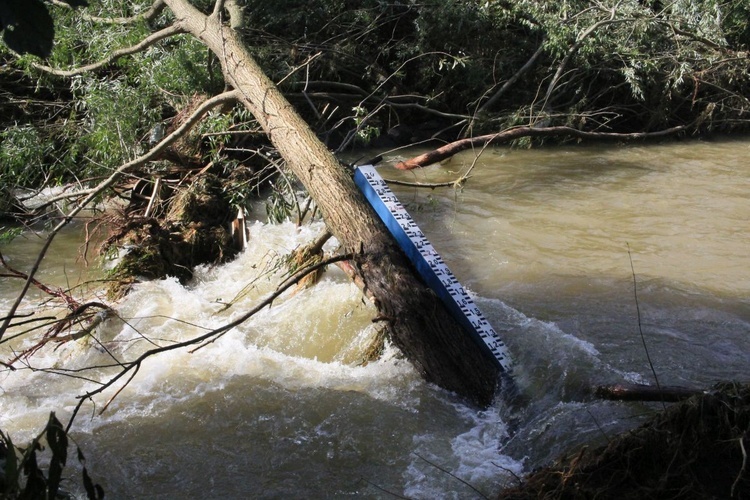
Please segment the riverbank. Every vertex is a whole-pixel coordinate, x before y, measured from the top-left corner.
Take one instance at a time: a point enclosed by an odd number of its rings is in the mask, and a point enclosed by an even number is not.
[[[505,490],[497,498],[501,500],[517,500],[579,498],[656,499],[673,498],[677,499],[746,498],[750,491],[750,472],[747,467],[748,430],[750,426],[750,386],[734,383],[720,383],[704,394],[670,406],[638,428],[616,436],[609,436],[607,445],[594,447],[585,446],[576,451],[572,451],[549,467],[530,473],[519,486]]]

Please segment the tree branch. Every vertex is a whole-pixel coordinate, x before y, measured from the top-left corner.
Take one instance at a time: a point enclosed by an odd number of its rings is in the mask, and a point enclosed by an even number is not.
[[[723,46],[697,34],[682,29],[676,26],[672,22],[662,19],[657,19],[656,22],[670,28],[674,33],[701,43],[713,49],[723,52],[731,52],[728,48]]]
[[[184,33],[185,31],[177,25],[171,25],[161,30],[153,33],[135,45],[115,50],[105,58],[97,62],[69,70],[62,70],[43,65],[36,63],[31,64],[34,68],[57,76],[66,77],[70,77],[82,74],[90,71],[94,71],[114,62],[118,58],[140,52],[153,45],[157,42],[175,35]]]
[[[93,201],[99,194],[116,183],[123,174],[156,158],[172,143],[192,128],[202,117],[207,111],[214,107],[238,99],[237,91],[228,91],[203,102],[184,123],[145,154],[122,165],[106,179],[88,193],[85,199],[66,215],[61,222],[51,230],[30,271],[23,288],[8,312],[7,317],[0,326],[0,341],[6,332],[12,318],[16,312],[26,294],[39,267],[55,236],[64,227],[87,205]]]
[[[661,137],[671,135],[687,130],[689,125],[682,125],[655,132],[621,133],[593,132],[586,132],[571,127],[561,126],[542,128],[537,128],[526,126],[519,127],[492,134],[463,139],[445,145],[437,149],[396,164],[395,168],[402,170],[408,170],[433,164],[441,161],[471,147],[488,145],[511,141],[523,137],[545,137],[563,135],[580,138],[595,139],[634,140]]]
[[[544,40],[535,52],[523,66],[501,86],[501,88],[485,103],[479,108],[478,112],[488,111],[513,84],[530,69],[532,68],[536,61],[543,52],[544,50]]]
[[[134,23],[142,20],[147,21],[152,19],[158,15],[163,10],[166,5],[163,0],[155,0],[153,4],[145,11],[137,15],[129,17],[104,17],[94,16],[84,13],[80,16],[85,20],[97,23],[108,24],[114,24],[125,25]],[[71,5],[65,2],[58,0],[49,0],[53,5],[73,10]]]
[[[608,400],[631,401],[677,402],[706,392],[700,389],[675,386],[667,386],[657,387],[640,384],[614,384],[616,385],[598,386],[594,388],[594,395],[599,398]]]
[[[212,14],[212,16],[216,17],[220,16],[223,10],[225,2],[225,0],[216,0]]]
[[[307,275],[333,263],[354,259],[354,254],[345,254],[329,258],[308,267],[298,272],[280,284],[276,290],[270,293],[259,303],[244,315],[221,327],[210,331],[198,337],[185,341],[149,350],[142,354],[138,358],[131,362],[123,365],[123,370],[98,388],[79,397],[79,401],[74,409],[66,428],[66,432],[69,431],[76,416],[85,401],[104,391],[132,370],[138,370],[144,361],[151,356],[165,352],[209,341],[213,341],[230,330],[246,321],[255,314],[270,304],[288,289],[299,282]],[[121,387],[114,396],[120,393]],[[133,374],[128,381],[132,380]],[[111,403],[112,397],[107,404]]]
[[[598,21],[592,25],[580,34],[573,45],[568,51],[559,65],[547,89],[543,102],[542,109],[546,108],[549,100],[568,63],[572,57],[578,50],[586,39],[598,29],[604,26],[621,23],[635,20],[632,18],[627,18],[615,19],[616,11],[620,1],[609,11],[610,15],[609,18]]]

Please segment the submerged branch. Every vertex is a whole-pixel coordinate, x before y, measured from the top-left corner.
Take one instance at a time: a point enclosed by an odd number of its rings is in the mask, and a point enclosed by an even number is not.
[[[598,386],[594,389],[594,395],[599,398],[608,400],[629,401],[674,402],[682,401],[696,395],[706,393],[702,389],[690,388],[675,386],[661,386],[657,387],[640,384],[614,384],[616,385]]]

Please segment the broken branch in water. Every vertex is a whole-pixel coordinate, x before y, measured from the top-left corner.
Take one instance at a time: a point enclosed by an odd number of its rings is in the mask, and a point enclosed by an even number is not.
[[[616,385],[599,386],[595,388],[594,392],[595,396],[603,399],[627,401],[679,402],[696,395],[702,394],[706,392],[700,389],[675,386],[664,386],[658,387],[639,384],[614,384]]]
[[[514,128],[497,133],[462,139],[452,142],[434,150],[396,164],[395,168],[402,170],[408,170],[427,166],[444,160],[460,152],[473,147],[485,147],[491,144],[507,142],[524,137],[570,136],[579,138],[598,139],[633,140],[661,137],[675,134],[685,130],[689,127],[685,125],[654,132],[630,133],[587,132],[564,126],[541,128],[526,126]]]

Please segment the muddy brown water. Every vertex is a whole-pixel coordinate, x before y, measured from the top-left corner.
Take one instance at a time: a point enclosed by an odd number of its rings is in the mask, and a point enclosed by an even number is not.
[[[88,470],[112,498],[389,498],[389,492],[411,498],[471,498],[479,495],[453,475],[489,495],[569,448],[637,425],[659,405],[597,401],[590,396],[591,385],[622,382],[655,383],[644,349],[645,344],[661,384],[707,387],[719,380],[750,380],[750,196],[749,139],[641,145],[570,146],[529,150],[496,149],[463,153],[447,163],[412,172],[397,172],[388,166],[415,151],[388,154],[380,173],[386,178],[425,183],[451,181],[477,161],[463,189],[392,187],[416,221],[508,345],[515,362],[514,379],[521,397],[511,405],[501,398],[486,411],[475,411],[453,396],[427,384],[392,349],[377,363],[357,367],[356,360],[372,335],[372,309],[340,272],[330,271],[315,289],[283,298],[241,326],[194,353],[172,351],[149,361],[102,415],[97,414],[116,388],[83,407],[72,433],[88,457]],[[201,269],[188,287],[169,280],[142,284],[116,307],[121,319],[110,319],[96,331],[97,340],[42,350],[27,369],[0,372],[0,426],[20,442],[38,432],[52,409],[64,420],[78,401],[74,398],[97,384],[71,375],[76,368],[130,358],[158,344],[188,339],[241,315],[275,286],[274,260],[323,229],[253,223],[249,249],[236,260],[222,267]],[[76,261],[82,231],[79,226],[65,233],[45,262],[39,278],[61,286],[84,278]],[[24,269],[40,242],[28,234],[1,249],[14,266]],[[0,277],[0,306],[7,311],[17,284]],[[24,343],[18,341],[0,345],[4,360]],[[102,381],[110,370],[102,367],[87,376]],[[24,310],[38,307],[30,300]]]

